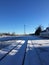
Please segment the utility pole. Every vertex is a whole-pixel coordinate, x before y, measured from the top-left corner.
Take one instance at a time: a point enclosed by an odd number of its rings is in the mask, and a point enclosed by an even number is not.
[[[24,34],[26,34],[26,25],[24,25]]]

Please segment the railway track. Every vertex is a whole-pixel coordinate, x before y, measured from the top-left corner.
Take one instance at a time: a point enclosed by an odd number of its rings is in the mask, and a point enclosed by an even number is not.
[[[0,62],[3,58],[4,60],[4,56],[5,57],[17,46],[14,47],[7,53],[1,58],[0,57]]]
[[[27,45],[27,40],[25,43],[26,45],[24,55],[22,63],[22,65],[24,65],[26,53]]]
[[[36,52],[36,53],[41,65],[44,65],[39,53],[37,47],[36,49],[33,42],[33,46]]]
[[[13,49],[17,47],[17,44],[18,46],[20,42],[18,43],[14,46],[12,48],[12,45],[6,46],[8,47],[4,47],[6,48],[11,46],[11,47],[8,51],[7,49],[8,52],[3,55],[0,59],[1,62]],[[1,49],[0,50],[5,50],[3,49],[5,48]]]

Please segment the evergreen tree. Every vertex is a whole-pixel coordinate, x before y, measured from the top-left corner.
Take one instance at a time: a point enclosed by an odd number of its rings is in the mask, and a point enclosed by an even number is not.
[[[40,26],[38,26],[35,32],[35,35],[40,35],[41,31],[42,31],[42,27]]]

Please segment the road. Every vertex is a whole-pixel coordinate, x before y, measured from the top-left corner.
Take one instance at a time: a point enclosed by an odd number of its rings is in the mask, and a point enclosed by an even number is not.
[[[49,60],[48,62],[49,58],[49,40],[40,38],[41,37],[33,36],[19,36],[21,37],[17,37],[14,41],[12,38],[12,40],[11,39],[9,43],[12,43],[10,45],[2,49],[0,49],[0,65],[49,65]],[[11,41],[12,41],[12,42],[11,42]]]

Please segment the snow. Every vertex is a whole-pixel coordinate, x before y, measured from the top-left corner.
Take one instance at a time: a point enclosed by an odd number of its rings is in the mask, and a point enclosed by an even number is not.
[[[10,40],[11,45],[4,48],[0,50],[0,60],[4,55],[5,57],[5,53],[6,55],[11,49],[12,51],[12,47],[13,49],[17,44],[18,46],[18,43],[22,42],[18,40],[19,41],[12,41],[12,44]],[[7,42],[8,42],[8,41],[7,40]]]
[[[43,38],[37,37],[37,36],[20,36],[20,37],[18,37],[18,39],[16,40],[16,39],[12,41],[11,39],[8,43],[10,43],[10,45],[0,50],[0,59],[2,57],[9,52],[9,54],[6,56],[0,61],[0,65],[49,65],[49,40],[48,39],[42,39]],[[11,48],[15,47],[14,49]],[[12,49],[12,50],[11,49]],[[11,50],[11,51],[10,50]],[[10,52],[9,51],[10,51]]]
[[[41,65],[37,55],[33,45],[32,46],[32,41],[30,40],[28,40],[27,48],[26,53],[25,62],[24,60],[24,65]]]
[[[20,42],[20,44],[18,44],[16,48],[15,48],[3,59],[0,63],[0,65],[22,65],[22,63],[25,51],[26,43],[27,42],[24,41]],[[22,44],[22,42],[23,42],[23,43]],[[18,47],[19,47],[19,48],[18,49]],[[14,62],[13,63],[13,61],[14,61]]]
[[[27,48],[26,53],[25,62],[24,60],[24,65],[49,65],[49,40],[44,39],[46,40],[42,39],[37,40],[39,39],[37,39],[33,40],[35,39],[31,40],[28,40]]]

